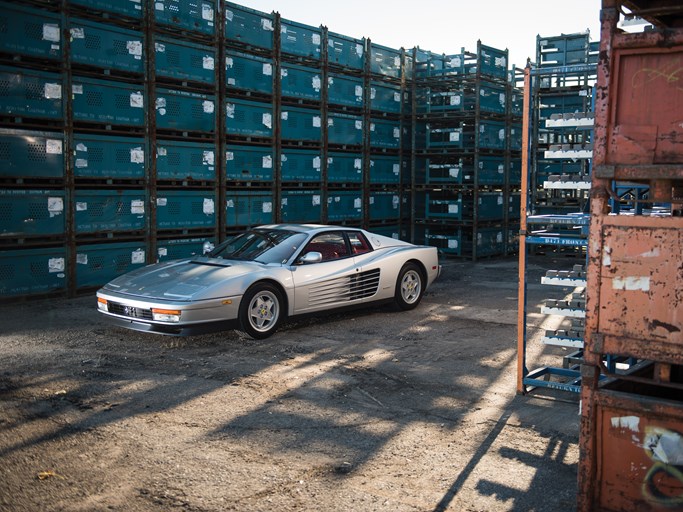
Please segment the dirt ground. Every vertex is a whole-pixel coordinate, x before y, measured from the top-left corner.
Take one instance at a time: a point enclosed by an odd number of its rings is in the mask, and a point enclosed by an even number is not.
[[[516,395],[517,259],[513,258],[475,263],[445,260],[443,273],[416,310],[399,314],[386,306],[290,322],[271,338],[259,342],[243,340],[232,332],[180,339],[132,332],[107,326],[97,314],[93,295],[75,299],[43,300],[0,307],[0,510],[7,511],[318,511],[570,511],[575,509],[579,419],[577,396],[556,393],[553,400]],[[530,265],[529,318],[536,326],[554,321],[537,313],[539,303],[551,293],[537,278],[548,261],[535,261]],[[561,365],[562,349],[542,346],[536,341],[538,330],[532,330],[529,366]],[[559,261],[569,268],[576,260]]]

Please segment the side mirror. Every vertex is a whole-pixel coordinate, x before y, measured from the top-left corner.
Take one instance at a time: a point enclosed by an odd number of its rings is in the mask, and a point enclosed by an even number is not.
[[[322,254],[316,251],[312,251],[305,254],[299,259],[299,263],[303,264],[307,264],[318,263],[322,262]]]
[[[203,255],[205,255],[213,251],[215,247],[213,243],[209,241],[205,241],[203,245]]]

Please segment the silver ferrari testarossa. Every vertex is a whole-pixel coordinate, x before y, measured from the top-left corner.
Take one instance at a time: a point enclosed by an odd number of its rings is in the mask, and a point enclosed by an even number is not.
[[[261,340],[271,335],[286,317],[379,301],[393,301],[399,309],[408,310],[417,306],[426,290],[438,276],[441,270],[436,248],[416,245],[355,228],[317,225],[282,225],[261,226],[230,238],[202,256],[150,265],[121,276],[108,283],[97,292],[97,309],[118,326],[137,330],[173,335],[188,335],[234,328],[241,334]]]

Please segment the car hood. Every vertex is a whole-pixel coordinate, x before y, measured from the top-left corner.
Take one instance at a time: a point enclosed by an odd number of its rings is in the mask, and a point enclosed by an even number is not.
[[[243,292],[237,283],[231,284],[232,280],[249,273],[262,271],[266,266],[260,263],[230,260],[214,260],[203,256],[190,260],[174,261],[149,266],[118,277],[103,287],[103,291],[130,295],[141,298],[182,301],[200,300],[239,294]]]

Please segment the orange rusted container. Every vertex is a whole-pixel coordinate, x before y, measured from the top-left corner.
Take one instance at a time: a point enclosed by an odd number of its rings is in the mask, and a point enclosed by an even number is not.
[[[586,328],[582,385],[578,511],[648,511],[683,510],[683,215],[683,12],[679,0],[602,0],[601,37],[597,84],[586,301]],[[625,182],[649,186],[649,201],[672,205],[670,216],[614,215],[609,210],[615,184]],[[623,7],[657,25],[657,30],[633,34],[622,33],[616,26]],[[626,358],[633,368],[625,374],[617,374],[605,362],[616,357]]]

